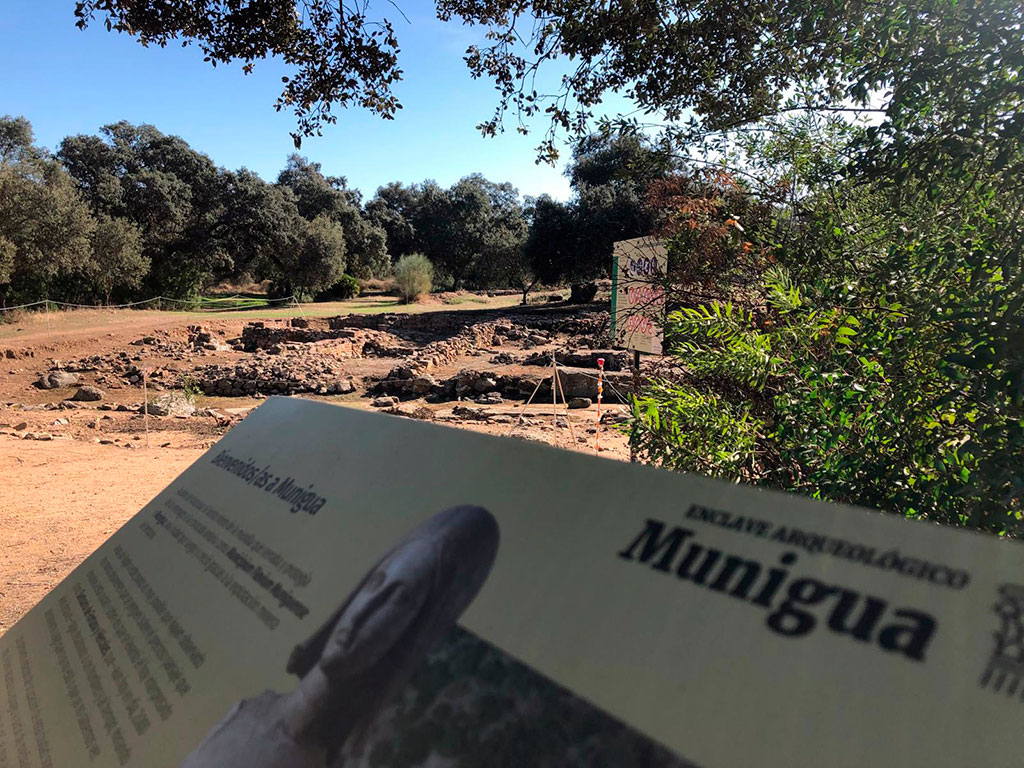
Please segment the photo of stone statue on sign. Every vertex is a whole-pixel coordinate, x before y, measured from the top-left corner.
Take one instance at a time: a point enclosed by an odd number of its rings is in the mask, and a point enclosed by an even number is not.
[[[459,506],[437,514],[408,533],[366,575],[318,631],[294,648],[285,668],[300,681],[290,692],[267,691],[237,703],[183,762],[181,768],[477,768],[586,768],[627,765],[638,768],[694,768],[691,764],[468,631],[455,624],[486,582],[499,548],[499,527],[491,513],[478,506]]]
[[[345,743],[359,740],[383,704],[402,687],[433,645],[450,632],[485,582],[498,552],[499,528],[493,516],[481,507],[461,506],[442,511],[413,530],[392,549],[368,573],[319,630],[295,648],[287,662],[287,671],[301,678],[297,688],[287,693],[269,691],[237,703],[184,761],[181,768],[326,768],[334,764]]]
[[[457,625],[421,663],[406,686],[384,706],[360,739],[347,741],[332,768],[697,768],[694,764],[472,633]]]

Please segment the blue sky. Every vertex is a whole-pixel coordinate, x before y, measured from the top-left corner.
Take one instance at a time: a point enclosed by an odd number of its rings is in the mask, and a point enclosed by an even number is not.
[[[3,0],[0,24],[0,114],[24,115],[32,122],[38,143],[53,149],[66,134],[96,133],[101,125],[122,120],[152,124],[165,133],[179,135],[219,165],[234,169],[244,166],[272,181],[294,148],[289,133],[295,125],[293,113],[272,110],[286,69],[277,62],[258,62],[253,75],[243,75],[240,65],[211,68],[195,47],[142,48],[133,38],[108,31],[97,21],[84,32],[75,28],[74,0]],[[473,126],[492,114],[497,95],[489,81],[472,81],[461,57],[467,45],[480,37],[477,30],[435,20],[430,2],[399,2],[409,24],[382,1],[378,7],[391,11],[402,50],[399,58],[406,75],[396,90],[404,106],[395,121],[384,121],[358,109],[338,111],[338,125],[326,127],[324,137],[304,140],[301,153],[320,163],[328,175],[344,175],[368,196],[387,181],[418,182],[430,177],[447,186],[474,171],[496,181],[510,181],[525,195],[549,194],[563,200],[570,192],[561,168],[535,164],[535,149],[545,126],[537,121],[530,136],[521,136],[513,130],[497,138],[483,139]]]

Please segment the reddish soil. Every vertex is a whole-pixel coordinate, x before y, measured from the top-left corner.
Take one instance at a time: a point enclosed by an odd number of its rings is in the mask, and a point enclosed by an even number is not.
[[[47,442],[26,441],[0,436],[0,474],[3,484],[0,521],[0,635],[167,484],[203,452],[198,447],[137,449],[129,454],[117,447],[63,439]]]

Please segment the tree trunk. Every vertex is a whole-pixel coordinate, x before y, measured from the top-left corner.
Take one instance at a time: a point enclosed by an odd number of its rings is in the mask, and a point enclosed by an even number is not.
[[[538,283],[540,279],[536,279],[528,284],[521,284],[522,290],[522,300],[521,305],[526,307],[528,294]]]

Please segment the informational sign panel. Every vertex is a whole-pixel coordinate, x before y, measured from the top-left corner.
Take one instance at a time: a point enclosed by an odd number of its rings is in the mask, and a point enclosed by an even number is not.
[[[649,354],[661,355],[664,336],[665,306],[664,281],[667,268],[667,251],[664,242],[648,237],[615,242],[613,250],[612,329],[616,346]]]
[[[0,639],[0,765],[297,768],[308,766],[699,766],[710,767],[1017,766],[1024,749],[1024,550],[1016,543],[857,509],[417,422],[293,399],[274,398],[260,407],[159,495]]]

